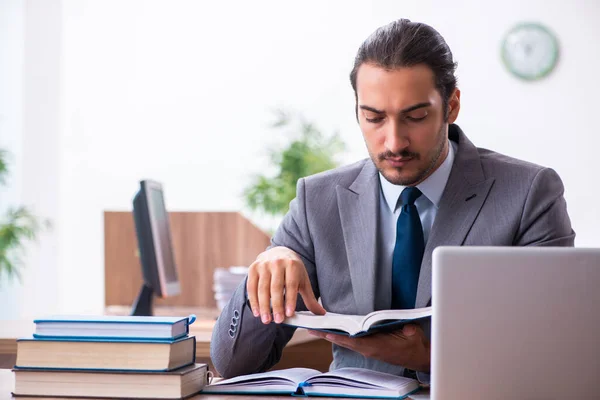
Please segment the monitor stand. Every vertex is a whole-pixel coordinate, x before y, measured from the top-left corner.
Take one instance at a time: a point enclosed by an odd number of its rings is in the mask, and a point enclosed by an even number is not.
[[[133,316],[153,316],[153,302],[154,292],[152,288],[145,283],[144,283],[133,306],[131,314]]]

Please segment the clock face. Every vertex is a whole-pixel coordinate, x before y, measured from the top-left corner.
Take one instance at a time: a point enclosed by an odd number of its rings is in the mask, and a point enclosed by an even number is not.
[[[555,66],[558,58],[558,45],[557,41],[551,32],[540,24],[527,23],[518,25],[508,32],[502,44],[502,58],[507,68],[515,75],[526,80],[534,80],[542,78],[551,72]]]

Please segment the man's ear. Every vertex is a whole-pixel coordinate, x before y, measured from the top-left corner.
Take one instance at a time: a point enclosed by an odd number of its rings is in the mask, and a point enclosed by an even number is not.
[[[450,124],[455,122],[458,116],[460,109],[460,91],[457,87],[455,89],[449,98],[447,116],[448,114],[447,122]]]

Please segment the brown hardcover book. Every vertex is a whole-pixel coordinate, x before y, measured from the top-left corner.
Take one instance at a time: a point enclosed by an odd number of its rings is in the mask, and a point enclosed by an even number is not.
[[[49,398],[108,398],[131,399],[180,399],[192,396],[202,390],[207,382],[207,364],[196,364],[168,372],[101,371],[79,370],[80,371],[25,369],[14,369],[15,377],[15,389],[13,396],[21,398],[36,398],[40,397]]]
[[[156,372],[172,370],[195,363],[195,337],[191,336],[173,341],[141,340],[65,339],[19,339],[17,343],[17,358],[15,368],[69,369],[120,370],[151,371]]]

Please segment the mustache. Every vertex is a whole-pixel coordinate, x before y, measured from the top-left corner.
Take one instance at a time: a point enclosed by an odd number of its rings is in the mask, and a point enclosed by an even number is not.
[[[419,159],[420,155],[417,153],[411,152],[407,150],[404,150],[400,152],[396,153],[392,152],[388,150],[388,151],[379,154],[378,157],[379,161],[382,161],[389,158],[410,158]]]

